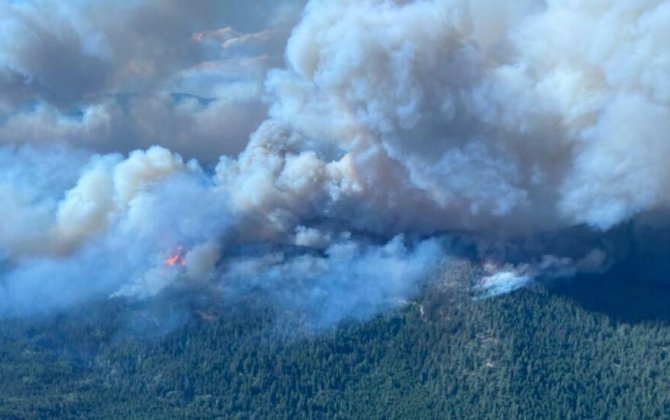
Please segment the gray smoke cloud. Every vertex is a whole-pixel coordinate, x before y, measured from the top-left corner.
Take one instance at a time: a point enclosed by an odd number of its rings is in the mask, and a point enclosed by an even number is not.
[[[299,2],[259,3],[258,10],[237,2],[160,3],[146,0],[119,8],[103,2],[101,8],[30,1],[0,5],[2,28],[16,41],[0,41],[0,128],[0,191],[2,195],[0,315],[27,315],[62,308],[100,296],[146,299],[181,285],[198,285],[229,297],[258,293],[313,328],[326,328],[347,319],[360,320],[410,299],[460,251],[449,238],[463,237],[478,250],[470,257],[483,261],[483,273],[473,292],[482,298],[513,290],[539,278],[555,278],[604,271],[618,256],[621,224],[668,212],[670,168],[664,161],[670,154],[670,2],[662,0],[590,2],[451,0],[399,1],[363,0],[312,0],[304,6]]]
[[[199,0],[192,2],[143,0],[123,3],[104,0],[94,4],[80,1],[66,3],[50,0],[0,2],[0,143],[51,143],[57,141],[99,152],[126,152],[158,144],[210,163],[222,154],[235,154],[242,150],[249,135],[264,118],[267,106],[262,101],[264,77],[268,70],[281,64],[282,52],[292,24],[299,17],[300,1],[260,1],[251,6],[235,0]]]

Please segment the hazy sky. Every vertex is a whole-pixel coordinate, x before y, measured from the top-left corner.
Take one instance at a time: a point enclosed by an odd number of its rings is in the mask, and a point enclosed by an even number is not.
[[[192,2],[147,0],[137,1],[28,1],[0,3],[0,141],[7,143],[49,143],[62,142],[96,151],[127,151],[159,144],[212,164],[223,153],[236,154],[241,150],[249,135],[264,118],[267,109],[261,100],[264,80],[268,69],[282,65],[283,50],[291,27],[297,20],[301,7],[300,1],[236,1],[197,0]]]

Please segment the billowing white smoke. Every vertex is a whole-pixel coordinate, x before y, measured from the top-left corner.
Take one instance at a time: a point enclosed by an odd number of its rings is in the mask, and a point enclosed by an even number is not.
[[[155,147],[143,152],[134,152],[125,159],[117,155],[91,156],[87,162],[75,152],[20,148],[14,152],[5,150],[6,156],[15,158],[14,167],[7,165],[5,175],[20,171],[15,178],[8,178],[1,188],[25,195],[25,200],[6,194],[8,217],[2,225],[3,275],[0,291],[0,315],[28,315],[66,307],[94,297],[109,295],[146,299],[175,284],[208,284],[233,297],[254,290],[264,291],[279,308],[298,314],[305,325],[315,328],[327,327],[345,318],[362,319],[383,308],[393,307],[415,293],[421,280],[428,277],[444,256],[437,240],[426,240],[409,249],[399,236],[385,245],[364,244],[343,233],[331,240],[312,229],[296,229],[295,234],[283,239],[275,236],[277,244],[296,243],[303,247],[301,252],[280,247],[270,251],[238,253],[237,248],[265,241],[262,228],[254,227],[256,215],[230,210],[230,192],[212,182],[194,162],[188,162],[162,148]],[[53,170],[56,176],[50,179],[43,173],[30,174],[36,168]],[[81,175],[68,171],[78,158],[81,166]],[[325,248],[323,252],[304,254],[304,247]],[[29,187],[22,183],[36,180],[41,182]],[[174,255],[173,263],[165,263]]]
[[[604,230],[640,212],[668,205],[670,166],[663,162],[670,153],[670,3],[666,1],[626,2],[510,2],[504,7],[498,2],[446,0],[406,2],[402,1],[311,1],[287,48],[288,69],[272,73],[267,84],[276,97],[270,115],[304,137],[297,154],[294,140],[290,149],[276,148],[294,161],[321,153],[311,167],[347,166],[340,184],[356,186],[333,196],[323,208],[362,201],[368,209],[361,216],[358,205],[337,214],[372,230],[385,231],[389,229],[432,231],[452,228],[529,227],[560,226],[585,223]],[[333,180],[313,184],[330,192]]]
[[[308,328],[315,329],[327,328],[345,319],[366,320],[382,310],[405,304],[407,299],[418,294],[420,284],[434,274],[436,265],[443,260],[444,249],[438,240],[426,240],[409,249],[404,243],[404,238],[399,236],[380,246],[373,246],[355,242],[345,238],[329,246],[322,255],[306,254],[290,256],[285,252],[270,252],[260,256],[244,256],[230,259],[223,273],[222,289],[234,296],[248,291],[265,292],[279,309],[287,312]]]
[[[488,298],[508,293],[521,288],[538,279],[560,279],[572,277],[579,273],[586,274],[603,273],[607,268],[607,254],[602,250],[596,248],[577,261],[564,257],[560,258],[552,255],[544,255],[539,262],[526,262],[515,266],[509,263],[501,266],[492,262],[483,263],[483,275],[473,288],[477,294],[476,299]]]
[[[183,281],[206,282],[227,295],[256,290],[267,292],[280,308],[309,318],[307,324],[323,328],[346,318],[361,319],[412,296],[421,280],[430,277],[448,251],[435,238],[422,241],[410,238],[465,230],[481,235],[537,233],[585,224],[603,231],[641,213],[666,210],[670,194],[670,139],[670,1],[523,1],[495,2],[484,0],[311,0],[286,49],[286,69],[272,71],[266,79],[270,118],[260,125],[238,157],[223,156],[213,173],[161,147],[120,155],[93,155],[73,150],[25,146],[1,151],[0,190],[3,196],[0,244],[4,259],[0,298],[0,315],[32,313],[65,306],[99,295],[148,297]],[[518,265],[485,278],[494,294],[523,284],[535,275],[566,275],[584,269],[568,260],[546,256],[539,265]],[[229,42],[231,30],[199,34]],[[180,263],[173,266],[163,263],[178,248]],[[598,249],[580,260],[597,254],[599,265],[606,259]]]

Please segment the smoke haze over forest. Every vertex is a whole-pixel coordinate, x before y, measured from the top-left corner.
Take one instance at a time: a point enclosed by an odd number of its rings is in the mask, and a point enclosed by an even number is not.
[[[442,278],[452,259],[471,259],[482,268],[481,282],[472,286],[474,296],[487,297],[513,290],[536,279],[570,277],[580,273],[600,273],[617,264],[637,267],[639,255],[652,274],[664,268],[661,232],[667,232],[670,191],[670,1],[405,0],[216,1],[136,0],[127,2],[0,1],[0,317],[41,315],[99,298],[150,299],[173,287],[197,287],[227,297],[227,305],[248,294],[261,293],[280,309],[298,314],[309,325],[320,329],[348,319],[361,320],[411,299],[425,282]]]

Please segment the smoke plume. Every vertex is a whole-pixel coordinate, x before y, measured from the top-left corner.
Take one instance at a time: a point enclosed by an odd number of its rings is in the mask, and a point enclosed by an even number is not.
[[[661,0],[628,1],[328,0],[262,2],[257,9],[234,1],[193,3],[138,1],[120,8],[107,1],[96,7],[77,2],[67,6],[48,0],[0,4],[3,37],[0,43],[0,210],[0,317],[46,313],[102,296],[147,300],[169,288],[196,285],[231,299],[257,293],[314,328],[326,328],[347,319],[361,320],[410,299],[456,255],[482,261],[484,275],[472,290],[482,298],[510,291],[536,279],[600,272],[634,253],[629,248],[642,240],[629,225],[666,227],[670,192],[670,52],[670,1]]]

